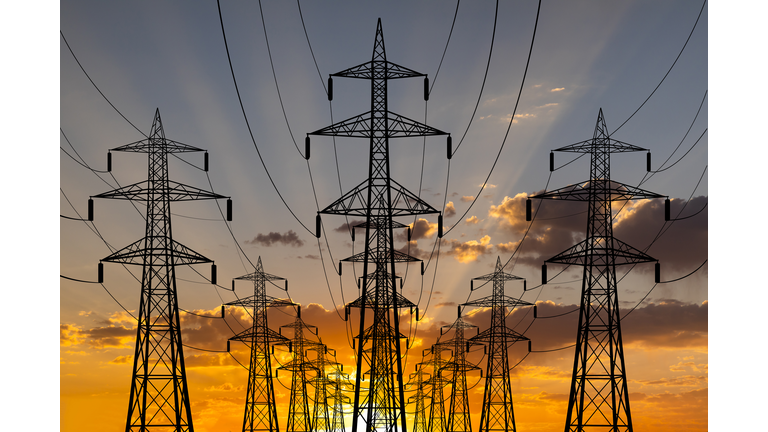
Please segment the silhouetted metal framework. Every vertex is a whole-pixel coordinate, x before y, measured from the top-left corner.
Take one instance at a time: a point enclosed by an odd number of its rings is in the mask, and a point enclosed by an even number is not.
[[[443,352],[447,351],[451,351],[449,344],[439,342],[432,345],[429,350],[424,350],[423,354],[429,353],[431,357],[428,361],[417,364],[417,369],[422,369],[429,366],[433,372],[431,377],[426,382],[429,390],[426,397],[432,400],[429,409],[428,425],[427,432],[443,432],[447,430],[447,423],[445,406],[444,389],[447,386],[448,380],[442,376],[442,368],[450,361],[443,358]]]
[[[228,306],[241,306],[247,309],[251,309],[253,320],[251,328],[245,330],[229,339],[228,344],[229,349],[229,341],[240,341],[250,345],[251,350],[248,382],[243,425],[243,432],[266,431],[280,432],[277,415],[272,373],[270,344],[289,345],[288,339],[268,327],[267,307],[275,307],[294,306],[293,302],[266,295],[266,283],[284,279],[264,272],[261,258],[259,256],[255,272],[234,279],[253,281],[254,287],[254,295],[225,304]]]
[[[399,137],[413,137],[448,134],[439,130],[391,112],[387,108],[387,88],[389,80],[427,76],[386,60],[382,28],[379,19],[371,61],[358,65],[330,76],[366,79],[371,80],[371,110],[365,113],[308,134],[307,141],[310,135],[356,137],[369,139],[370,145],[369,175],[367,179],[318,213],[318,221],[321,214],[346,215],[365,217],[365,223],[352,228],[365,228],[365,251],[342,261],[363,262],[362,295],[346,307],[360,307],[360,329],[358,333],[356,383],[353,410],[352,430],[358,432],[360,419],[365,423],[365,431],[381,430],[389,432],[406,431],[405,404],[401,349],[399,339],[405,339],[399,330],[398,308],[415,306],[397,292],[395,280],[395,263],[420,261],[416,258],[395,250],[393,244],[393,229],[408,227],[391,219],[396,216],[413,216],[440,212],[390,178],[389,139]],[[367,392],[363,390],[363,375],[369,376]],[[370,327],[366,328],[366,318],[372,321]]]
[[[657,260],[613,237],[612,202],[641,198],[645,199],[660,198],[664,196],[610,180],[610,154],[648,150],[629,144],[611,139],[606,126],[602,110],[600,110],[592,139],[560,148],[555,151],[591,154],[590,179],[585,182],[530,197],[536,199],[546,199],[588,202],[587,232],[585,240],[544,262],[584,266],[579,323],[565,432],[588,430],[633,431],[620,323],[616,270],[617,265],[652,262]]]
[[[221,195],[169,180],[168,169],[168,154],[206,151],[198,148],[167,139],[166,140],[158,108],[155,113],[151,131],[146,139],[112,149],[109,151],[143,153],[148,153],[148,180],[90,197],[142,201],[146,203],[146,229],[144,237],[106,257],[100,261],[142,266],[142,288],[138,315],[137,334],[126,427],[126,431],[194,431],[193,427],[185,369],[178,308],[175,266],[213,262],[209,259],[172,239],[170,203],[176,201],[228,198]],[[108,161],[111,166],[111,153]]]
[[[350,398],[344,394],[344,390],[352,386],[349,380],[349,374],[342,373],[340,368],[328,375],[331,384],[332,392],[328,399],[333,400],[331,422],[330,432],[344,432],[345,428],[344,411],[343,404],[351,404],[352,402]]]
[[[506,326],[505,318],[508,311],[518,306],[532,305],[531,304],[504,294],[504,286],[506,281],[524,279],[505,272],[498,256],[495,271],[487,275],[471,279],[493,283],[492,295],[465,303],[463,306],[485,307],[491,309],[491,323],[488,329],[469,339],[471,344],[480,343],[487,344],[487,350],[488,356],[480,424],[479,428],[480,432],[499,431],[516,431],[511,384],[508,349],[513,343],[529,339]],[[471,282],[471,291],[475,287]]]
[[[329,387],[332,387],[334,383],[328,376],[328,369],[335,371],[342,367],[339,363],[333,361],[328,358],[329,350],[335,358],[335,350],[329,348],[320,340],[320,345],[308,349],[308,351],[315,351],[317,355],[314,360],[309,360],[309,363],[317,373],[315,377],[309,381],[314,388],[314,402],[312,410],[313,428],[314,431],[330,431],[332,427],[331,418],[327,401],[329,397]]]
[[[314,424],[310,408],[308,386],[310,379],[307,374],[312,373],[316,376],[320,373],[307,358],[307,351],[311,349],[324,349],[324,345],[303,336],[305,329],[317,335],[317,326],[306,324],[302,319],[299,306],[297,317],[293,323],[280,327],[293,329],[293,335],[291,339],[292,353],[292,359],[284,365],[280,366],[277,370],[288,370],[292,372],[292,379],[286,432],[309,432],[313,431]]]
[[[428,432],[428,423],[427,410],[425,400],[429,397],[425,391],[425,387],[429,385],[427,380],[430,375],[425,373],[423,369],[417,366],[416,371],[409,376],[411,382],[416,388],[416,393],[408,399],[407,404],[415,404],[414,420],[412,432]]]
[[[453,324],[441,328],[441,333],[453,330],[455,335],[451,340],[443,342],[448,346],[453,346],[453,359],[439,370],[443,373],[450,373],[452,386],[451,390],[449,410],[447,421],[446,432],[472,432],[466,374],[471,371],[480,370],[480,368],[466,360],[466,354],[470,345],[464,335],[464,330],[478,327],[464,321],[460,314]]]

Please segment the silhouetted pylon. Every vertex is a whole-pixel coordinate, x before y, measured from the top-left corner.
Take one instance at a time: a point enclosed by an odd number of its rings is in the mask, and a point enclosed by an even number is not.
[[[146,228],[144,237],[104,258],[100,261],[142,266],[141,295],[138,316],[137,333],[126,427],[125,431],[194,431],[184,362],[175,273],[175,266],[213,262],[209,259],[172,239],[170,202],[228,198],[221,195],[169,180],[168,165],[168,153],[201,152],[205,150],[167,139],[166,140],[158,108],[155,114],[151,130],[147,138],[133,143],[114,148],[109,151],[148,153],[148,180],[96,195],[91,198],[123,199],[146,202]],[[89,219],[93,220],[92,203],[89,199]],[[214,266],[212,266],[212,283],[216,283]],[[111,153],[108,159],[108,169],[111,170]]]
[[[658,260],[613,237],[612,201],[661,198],[665,196],[611,180],[610,165],[610,154],[648,150],[610,138],[601,109],[598,116],[593,138],[554,150],[557,151],[590,154],[590,177],[588,181],[536,195],[530,198],[588,202],[588,220],[585,240],[544,262],[584,266],[578,331],[565,431],[633,431],[620,323],[616,265],[636,264],[657,261],[656,282],[659,281]],[[543,267],[542,283],[546,283],[546,263]],[[647,165],[650,172],[650,151]]]
[[[508,311],[517,306],[532,304],[504,294],[504,288],[505,282],[511,280],[525,280],[519,277],[504,272],[498,256],[494,273],[472,279],[493,282],[493,288],[492,295],[465,303],[463,306],[485,307],[491,309],[491,320],[490,327],[470,339],[470,343],[483,343],[488,345],[488,355],[483,400],[479,430],[483,432],[497,431],[512,432],[516,431],[516,427],[511,386],[508,348],[516,342],[529,339],[506,326],[505,318]],[[475,289],[471,281],[471,290]]]
[[[464,321],[460,314],[452,325],[442,327],[440,332],[454,330],[454,336],[451,340],[443,342],[447,345],[453,345],[453,359],[440,369],[441,372],[450,373],[452,385],[446,432],[472,432],[466,373],[470,371],[481,369],[465,359],[469,344],[464,334],[464,330],[478,327]]]
[[[365,431],[382,430],[389,432],[406,432],[404,385],[400,339],[406,339],[399,331],[399,308],[415,306],[397,292],[395,264],[421,261],[416,258],[395,250],[393,243],[393,228],[408,228],[404,224],[393,221],[393,217],[441,213],[390,177],[389,138],[443,135],[447,133],[389,111],[387,99],[388,80],[427,76],[387,60],[380,19],[377,28],[372,57],[370,61],[331,75],[337,77],[366,79],[371,81],[371,111],[307,134],[307,157],[309,146],[309,135],[356,137],[368,139],[370,144],[369,175],[367,179],[318,213],[318,238],[320,234],[320,214],[329,214],[364,217],[366,222],[353,228],[365,228],[365,247],[363,252],[342,260],[363,263],[362,296],[347,306],[361,308],[357,352],[356,384],[353,409],[352,430],[358,432],[361,419],[365,426]],[[363,374],[369,375],[367,393],[363,387]],[[332,99],[332,86],[329,84],[329,99]]]
[[[442,374],[442,368],[447,364],[449,360],[443,358],[443,353],[447,351],[451,351],[448,344],[439,342],[432,345],[430,349],[423,351],[422,355],[430,354],[430,360],[417,364],[417,369],[421,369],[425,367],[430,367],[432,371],[432,375],[426,382],[428,386],[428,393],[424,396],[432,400],[430,401],[427,432],[445,432],[447,429],[444,389],[447,385],[448,381]]]
[[[260,256],[254,272],[234,279],[254,281],[254,295],[225,304],[228,306],[241,306],[250,310],[253,320],[250,328],[229,339],[227,344],[229,352],[229,341],[240,341],[250,345],[251,349],[248,384],[247,388],[243,427],[243,432],[266,431],[280,432],[276,409],[276,404],[272,373],[270,348],[272,344],[289,345],[288,339],[268,327],[267,308],[272,307],[294,306],[293,302],[268,296],[266,292],[266,282],[285,279],[264,272]]]
[[[407,404],[415,404],[414,417],[412,432],[428,432],[428,424],[427,411],[425,401],[428,397],[427,393],[424,388],[428,386],[428,379],[430,375],[425,373],[421,367],[417,366],[416,371],[409,376],[412,385],[416,386],[416,393],[408,399]]]

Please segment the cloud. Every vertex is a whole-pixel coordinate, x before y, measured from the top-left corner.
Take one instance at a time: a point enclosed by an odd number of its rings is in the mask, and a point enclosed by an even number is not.
[[[336,228],[334,228],[334,231],[337,232],[349,233],[351,229],[351,227],[361,224],[365,223],[365,220],[359,220],[355,219],[343,224]]]
[[[414,223],[409,225],[411,228],[411,241],[415,241],[420,239],[433,237],[437,233],[438,223],[431,223],[426,219],[420,218]],[[395,234],[395,239],[399,241],[408,241],[407,234],[407,230],[398,230],[397,234]]]
[[[454,204],[451,200],[446,204],[444,212],[445,217],[451,217],[455,215],[456,213],[455,206],[454,208]]]
[[[287,233],[283,234],[276,232],[271,232],[265,235],[260,233],[250,241],[246,240],[245,244],[255,244],[268,247],[279,243],[285,245],[297,247],[303,246],[305,242],[299,239],[297,234],[293,230],[289,230]]]
[[[452,239],[448,243],[449,250],[445,254],[453,256],[458,262],[465,263],[476,261],[479,257],[490,253],[493,247],[490,243],[491,237],[487,235],[482,237],[479,242],[475,240],[470,240],[466,242],[462,242]]]
[[[468,225],[474,225],[478,223],[479,223],[480,220],[476,217],[478,216],[471,216],[470,218],[466,219],[465,223]]]
[[[133,359],[133,355],[127,355],[125,356],[119,356],[112,360],[107,363],[116,365],[125,364],[131,363]]]
[[[465,202],[470,202],[474,200],[476,198],[473,196],[462,196],[460,199],[460,201]]]
[[[563,91],[564,89],[564,87],[559,87],[561,88],[554,88],[549,91],[551,92],[556,92]]]

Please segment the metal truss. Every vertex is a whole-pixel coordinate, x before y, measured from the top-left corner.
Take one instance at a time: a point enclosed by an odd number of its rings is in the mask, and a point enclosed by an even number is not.
[[[213,262],[209,259],[172,239],[170,203],[174,201],[227,198],[227,197],[170,181],[168,173],[168,153],[197,152],[204,150],[166,139],[158,108],[155,113],[152,126],[147,139],[115,148],[110,151],[148,153],[148,180],[91,197],[92,198],[126,199],[146,202],[146,230],[143,238],[101,260],[101,261],[143,266],[136,341],[126,426],[125,431],[160,431],[193,432],[193,426],[185,368],[177,296],[175,266]]]
[[[427,432],[443,432],[447,430],[447,424],[444,393],[444,388],[448,385],[448,380],[442,374],[443,369],[451,359],[443,359],[443,353],[451,351],[449,344],[443,343],[436,343],[428,350],[424,350],[423,355],[430,354],[430,360],[417,364],[416,369],[420,370],[428,366],[433,371],[432,376],[424,382],[428,387],[428,393],[424,396],[431,399],[429,410]]]
[[[325,349],[323,345],[304,336],[304,329],[317,334],[316,326],[305,324],[301,317],[299,306],[297,317],[293,323],[282,326],[280,328],[288,328],[293,330],[293,335],[291,339],[292,351],[292,359],[284,365],[280,366],[278,370],[287,370],[292,372],[292,381],[290,394],[289,409],[287,419],[286,432],[312,432],[314,428],[314,422],[310,408],[308,386],[310,379],[308,373],[314,374],[316,379],[320,371],[307,359],[307,351],[311,349]]]
[[[612,181],[610,170],[610,154],[648,150],[633,145],[610,139],[602,111],[600,110],[592,139],[554,150],[590,154],[590,181],[537,195],[531,199],[575,200],[588,202],[587,239],[544,262],[584,266],[579,322],[565,431],[598,431],[629,432],[633,431],[620,322],[616,265],[658,261],[613,237],[613,225],[612,202],[640,198],[661,198],[661,195]]]
[[[272,275],[264,272],[261,258],[259,256],[255,272],[234,279],[253,281],[254,289],[254,295],[225,304],[228,306],[240,306],[250,310],[253,320],[252,327],[228,339],[228,352],[229,350],[229,341],[240,341],[250,345],[251,350],[247,390],[242,431],[247,432],[263,431],[270,432],[279,432],[279,427],[276,409],[276,403],[272,372],[270,345],[289,345],[290,340],[269,328],[267,316],[267,307],[275,307],[292,306],[296,304],[288,300],[277,299],[266,294],[266,284],[276,280],[285,280],[284,278]]]
[[[470,344],[486,343],[488,356],[479,432],[501,431],[508,432],[516,432],[516,427],[512,395],[508,348],[517,341],[530,340],[507,326],[505,320],[507,311],[519,306],[528,306],[533,304],[505,295],[504,290],[505,281],[524,281],[523,278],[504,272],[499,256],[493,273],[472,279],[492,283],[492,295],[466,303],[461,306],[469,306],[491,308],[491,323],[488,329],[469,339]],[[475,287],[471,282],[471,291]]]
[[[423,369],[417,366],[416,371],[409,376],[412,385],[416,386],[416,394],[410,397],[407,402],[409,404],[415,404],[415,410],[413,427],[412,432],[429,432],[428,423],[427,410],[425,400],[430,397],[425,390],[428,385],[429,374],[425,373]]]
[[[440,212],[390,178],[389,138],[448,135],[444,132],[389,111],[387,101],[387,82],[392,79],[427,76],[387,61],[380,19],[377,28],[371,61],[358,65],[330,76],[366,79],[371,80],[371,109],[367,112],[308,134],[307,141],[310,135],[368,138],[370,147],[369,174],[367,179],[317,214],[347,215],[365,217],[365,251],[344,261],[363,262],[362,295],[346,307],[360,307],[360,326],[358,335],[356,379],[353,407],[352,431],[406,432],[404,385],[400,340],[404,338],[399,330],[398,308],[415,306],[397,291],[395,263],[416,261],[413,257],[395,251],[393,243],[393,228],[406,226],[393,221],[393,217],[421,215]],[[363,376],[368,375],[367,384]]]
[[[468,349],[468,342],[464,335],[464,330],[478,327],[464,321],[460,314],[453,324],[441,328],[441,332],[453,330],[454,334],[453,339],[443,342],[446,346],[453,346],[453,359],[444,366],[440,368],[440,372],[451,374],[451,383],[452,383],[449,409],[446,428],[446,432],[471,432],[472,428],[470,414],[469,399],[466,374],[471,371],[480,370],[480,368],[466,360],[466,353]]]

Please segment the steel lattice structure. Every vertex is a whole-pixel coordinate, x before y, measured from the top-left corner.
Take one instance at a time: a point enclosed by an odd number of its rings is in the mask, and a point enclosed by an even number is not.
[[[536,199],[583,201],[588,203],[588,220],[585,240],[544,262],[584,266],[579,322],[565,431],[599,430],[604,431],[633,431],[620,322],[616,266],[658,261],[644,253],[615,238],[613,232],[612,202],[641,198],[645,199],[660,198],[664,196],[610,180],[610,154],[648,150],[610,138],[601,109],[598,116],[593,138],[554,150],[564,152],[585,153],[591,156],[589,181],[530,197]]]
[[[142,266],[142,285],[138,317],[137,333],[126,427],[126,431],[162,431],[193,432],[193,427],[184,360],[174,266],[213,262],[209,259],[172,239],[170,202],[175,201],[228,198],[221,195],[169,180],[168,167],[168,153],[199,152],[204,150],[165,138],[159,108],[155,113],[150,133],[146,139],[112,149],[109,151],[143,153],[148,153],[148,177],[146,181],[123,187],[90,197],[142,201],[146,203],[146,228],[144,237],[104,258],[100,261]]]
[[[479,428],[480,432],[500,431],[511,432],[516,431],[511,385],[508,350],[510,346],[516,342],[529,339],[506,326],[505,318],[508,311],[518,306],[525,306],[532,304],[504,294],[505,281],[524,279],[505,272],[498,256],[494,273],[472,279],[492,283],[492,295],[466,303],[462,306],[487,307],[491,308],[491,323],[488,329],[469,339],[470,343],[483,343],[488,345],[488,356],[480,424]],[[470,290],[475,290],[472,282]]]
[[[428,432],[428,425],[427,410],[425,400],[429,397],[424,389],[428,386],[428,380],[429,374],[426,374],[422,368],[417,366],[416,371],[409,376],[412,384],[416,386],[416,394],[408,398],[408,404],[415,404],[414,422],[412,432]]]
[[[371,111],[307,134],[307,144],[311,135],[368,138],[370,145],[369,176],[366,180],[318,213],[318,222],[321,214],[365,216],[365,223],[352,228],[365,228],[365,251],[342,261],[363,263],[362,296],[346,306],[361,308],[357,352],[356,383],[353,410],[352,431],[360,431],[360,419],[365,423],[365,431],[382,430],[389,432],[406,431],[405,401],[400,339],[405,339],[399,330],[398,308],[415,306],[397,292],[395,263],[420,261],[416,258],[394,250],[393,229],[407,226],[393,221],[392,217],[441,213],[390,178],[389,138],[448,135],[434,128],[388,111],[387,104],[388,80],[427,76],[387,61],[380,18],[377,27],[372,57],[370,61],[331,75],[336,76],[371,80]],[[363,375],[369,375],[367,392],[363,390]],[[370,326],[366,328],[366,319],[370,320]],[[329,88],[329,99],[333,96]]]
[[[292,348],[292,359],[284,365],[280,366],[277,370],[288,370],[292,372],[292,380],[289,405],[289,409],[286,428],[286,432],[312,432],[314,425],[309,402],[309,394],[307,390],[310,379],[307,374],[313,372],[316,376],[320,373],[307,358],[307,350],[314,349],[325,349],[323,345],[304,336],[304,329],[311,331],[314,327],[314,334],[317,334],[316,326],[307,324],[302,320],[299,306],[297,316],[293,323],[282,326],[280,328],[288,328],[293,330],[293,336],[290,340]]]
[[[251,309],[253,320],[251,328],[245,330],[229,339],[228,344],[229,349],[229,341],[240,341],[250,345],[251,350],[248,382],[242,432],[266,431],[271,432],[279,432],[279,425],[277,416],[271,364],[270,345],[276,344],[289,345],[288,339],[268,327],[267,308],[271,307],[294,306],[293,302],[268,296],[266,292],[266,283],[284,279],[264,272],[260,256],[254,272],[234,279],[253,281],[254,287],[254,295],[225,304],[228,306],[240,306]]]
[[[425,367],[431,367],[433,372],[432,376],[425,383],[430,387],[426,397],[432,400],[429,409],[427,432],[443,432],[447,430],[447,423],[445,406],[444,389],[447,386],[448,380],[442,376],[441,369],[450,361],[443,359],[443,352],[451,349],[444,343],[438,343],[432,345],[429,350],[425,350],[422,354],[430,353],[431,357],[429,361],[420,363],[416,366],[419,370]]]
[[[342,373],[340,369],[328,374],[332,389],[332,394],[327,398],[333,400],[333,403],[330,432],[345,432],[345,425],[343,404],[351,404],[352,402],[350,398],[344,394],[344,389],[350,386],[348,374]]]
[[[457,320],[452,324],[441,329],[441,334],[444,328],[446,331],[455,330],[453,339],[443,342],[447,346],[453,346],[453,359],[441,368],[440,372],[450,373],[452,377],[452,385],[446,431],[451,432],[472,432],[466,374],[471,371],[481,369],[466,360],[466,355],[469,345],[463,330],[478,327],[464,321],[459,313]]]
[[[328,371],[330,367],[333,371],[339,370],[341,366],[338,362],[332,361],[327,357],[330,351],[335,355],[335,350],[329,348],[319,339],[320,345],[307,349],[316,352],[317,357],[309,362],[317,372],[316,377],[309,381],[313,386],[315,390],[314,395],[314,401],[312,418],[314,431],[330,431],[332,427],[332,422],[327,401],[329,397],[329,388],[335,384],[329,376]]]

